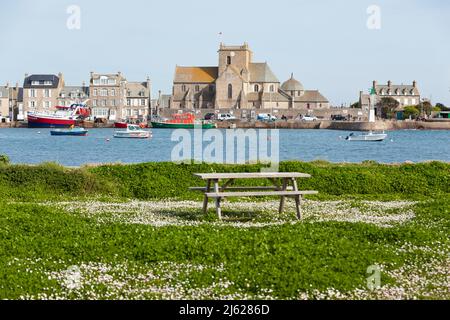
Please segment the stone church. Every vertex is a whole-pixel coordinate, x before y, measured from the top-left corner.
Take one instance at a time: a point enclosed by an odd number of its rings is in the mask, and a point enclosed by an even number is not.
[[[253,54],[247,43],[241,46],[228,46],[221,44],[218,52],[219,58],[218,67],[176,67],[171,100],[168,105],[172,109],[273,109],[324,109],[329,108],[329,102],[318,90],[305,90],[302,84],[292,77],[282,84],[274,74],[267,63],[261,63],[253,62]]]

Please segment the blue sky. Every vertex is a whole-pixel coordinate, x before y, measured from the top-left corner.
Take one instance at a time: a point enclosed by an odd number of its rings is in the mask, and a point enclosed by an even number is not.
[[[267,61],[281,82],[288,79],[291,72],[309,89],[319,89],[335,105],[357,101],[359,90],[367,91],[374,79],[380,82],[409,83],[416,79],[423,96],[450,105],[450,1],[442,0],[319,0],[313,1],[291,0],[232,0],[222,1],[202,0],[180,1],[171,0],[159,1],[131,0],[124,1],[88,0],[1,0],[0,5],[0,83],[23,83],[24,73],[64,73],[67,84],[76,85],[89,80],[89,72],[123,72],[129,81],[144,80],[148,74],[153,82],[153,94],[160,90],[169,94],[175,65],[217,65],[217,51],[219,43],[233,44],[250,43],[256,61]],[[78,5],[81,9],[81,30],[70,30],[65,26],[69,16],[66,12],[68,5]],[[381,7],[381,30],[369,30],[366,24],[369,17],[366,11],[371,4]]]

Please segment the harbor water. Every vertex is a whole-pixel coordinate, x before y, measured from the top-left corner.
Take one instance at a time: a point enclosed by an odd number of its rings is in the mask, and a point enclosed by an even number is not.
[[[6,154],[10,159],[12,163],[35,164],[46,162],[55,162],[68,166],[80,166],[86,164],[162,162],[173,160],[172,152],[179,142],[172,139],[174,131],[165,129],[153,129],[153,138],[144,140],[126,139],[113,139],[114,129],[90,129],[87,137],[54,137],[50,135],[50,129],[22,129],[0,129],[0,154]],[[298,160],[302,161],[325,160],[331,162],[348,162],[357,163],[368,160],[372,160],[382,163],[401,163],[406,161],[419,162],[435,160],[450,162],[450,131],[394,131],[388,132],[388,138],[382,142],[366,142],[346,141],[345,137],[351,132],[344,131],[322,130],[279,130],[279,142],[278,146],[280,160]],[[247,152],[254,146],[246,144]],[[226,136],[226,130],[221,130],[222,135]],[[209,145],[205,141],[203,149]]]

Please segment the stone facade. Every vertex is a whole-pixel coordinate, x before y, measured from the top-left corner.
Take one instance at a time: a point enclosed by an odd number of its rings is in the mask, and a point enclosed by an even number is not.
[[[120,119],[125,102],[126,92],[125,88],[126,80],[120,72],[113,74],[102,74],[91,72],[89,92],[90,99],[88,105],[92,110],[91,114],[94,119],[103,119],[113,121],[119,120]]]
[[[23,97],[24,115],[26,118],[26,113],[31,111],[38,112],[50,112],[56,110],[55,108],[58,104],[58,100],[61,92],[64,87],[64,79],[62,73],[59,73],[58,76],[54,75],[30,75],[32,76],[25,75],[25,78],[23,88]]]
[[[275,108],[282,109],[306,109],[329,108],[329,101],[318,91],[312,91],[304,90],[300,83],[292,77],[282,85],[267,63],[253,63],[253,54],[247,43],[241,46],[228,46],[221,44],[218,53],[218,67],[176,67],[173,87],[172,98],[169,104],[172,109],[267,109]],[[301,89],[291,93],[292,85],[300,85]]]
[[[148,77],[146,82],[126,82],[126,105],[122,111],[122,120],[129,122],[144,122],[148,119],[150,107],[151,99],[151,83]]]
[[[151,85],[149,77],[146,82],[128,82],[121,72],[114,74],[100,74],[91,72],[89,92],[90,99],[88,105],[92,111],[92,117],[98,119],[103,119],[111,121],[119,121],[136,122],[146,120],[149,112],[151,97]]]

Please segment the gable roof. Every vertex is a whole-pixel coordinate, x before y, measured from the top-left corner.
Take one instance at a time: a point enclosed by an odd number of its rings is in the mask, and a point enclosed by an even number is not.
[[[177,66],[175,72],[174,83],[214,83],[218,76],[218,67],[183,67]]]
[[[43,75],[32,75],[25,78],[23,87],[26,88],[57,88],[60,80],[58,76],[49,74]],[[53,83],[50,85],[44,85],[44,81],[45,82],[49,81]],[[33,82],[39,82],[39,85],[32,85]]]
[[[303,95],[299,96],[300,97],[295,97],[295,101],[298,102],[310,102],[317,103],[315,102],[323,103],[327,103],[329,102],[327,98],[326,98],[317,90],[306,90]]]
[[[249,67],[250,81],[250,82],[275,83],[279,83],[279,81],[270,68],[267,63],[250,63]]]
[[[145,82],[128,82],[126,85],[127,96],[132,97],[148,97],[149,95],[149,88],[147,88],[147,83]],[[143,92],[144,96],[141,96],[140,93]],[[129,95],[127,94],[130,93]]]

